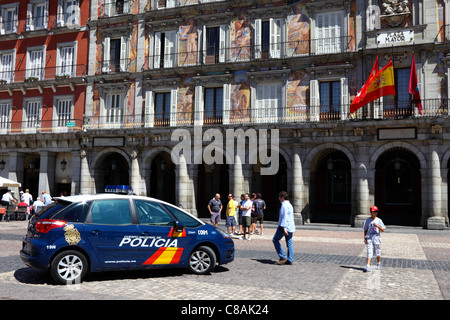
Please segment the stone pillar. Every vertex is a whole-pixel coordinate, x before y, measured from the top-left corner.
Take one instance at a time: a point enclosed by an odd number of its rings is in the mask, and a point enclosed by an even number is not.
[[[185,158],[183,154],[180,154],[178,161],[179,162],[176,166],[176,206],[180,206],[184,209],[188,209],[190,203],[189,198],[190,193],[188,189],[188,184],[189,178],[187,170],[187,166]]]
[[[292,173],[293,174],[292,181],[292,193],[291,198],[294,211],[294,221],[296,225],[303,225],[302,209],[303,211],[303,176],[301,160],[301,152],[300,147],[295,146],[293,149],[292,159],[292,164],[293,168]]]
[[[130,184],[133,191],[136,195],[145,195],[145,190],[143,190],[142,185],[142,179],[140,173],[140,168],[137,150],[133,149],[131,151],[131,180],[130,178],[131,183]]]
[[[429,200],[429,216],[427,220],[427,228],[441,230],[445,228],[445,219],[442,215],[442,194],[440,161],[438,149],[439,147],[438,143],[434,141],[430,141],[429,148],[429,169],[428,174],[429,176],[427,186],[429,190],[428,194]]]
[[[56,154],[46,151],[40,153],[40,162],[39,181],[38,194],[45,190],[47,194],[51,196],[54,188],[55,168]]]
[[[92,190],[91,185],[91,178],[90,174],[88,161],[87,156],[87,150],[86,148],[82,146],[80,152],[80,193],[83,194],[87,194],[94,193],[94,190]]]
[[[244,180],[242,162],[238,154],[236,154],[232,171],[232,177],[233,181],[232,186],[232,191],[235,196],[235,201],[236,199],[239,203],[240,197],[240,195],[244,193],[244,186],[243,188]]]
[[[72,172],[71,191],[71,195],[76,195],[80,193],[80,182],[81,164],[81,160],[80,156],[79,151],[73,151],[72,154]]]
[[[352,203],[355,207],[354,227],[361,229],[366,219],[370,217],[369,211],[370,205],[371,207],[369,196],[369,148],[367,144],[362,145],[358,146],[357,150],[356,161],[356,168],[352,172],[352,177],[355,176],[355,178],[352,178],[352,182],[357,184],[352,189],[356,192],[352,192],[355,198]]]
[[[8,179],[15,181],[16,181],[22,184],[22,189],[27,187],[23,185],[24,173],[24,161],[25,155],[24,153],[16,152],[10,152],[9,155],[9,168]],[[9,189],[13,191],[14,191],[14,197],[19,200],[19,188],[7,188]]]

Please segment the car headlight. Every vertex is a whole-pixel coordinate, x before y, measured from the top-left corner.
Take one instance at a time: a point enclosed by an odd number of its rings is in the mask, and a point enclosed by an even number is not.
[[[225,231],[221,229],[216,227],[216,230],[225,238],[231,239],[230,235],[225,232]]]

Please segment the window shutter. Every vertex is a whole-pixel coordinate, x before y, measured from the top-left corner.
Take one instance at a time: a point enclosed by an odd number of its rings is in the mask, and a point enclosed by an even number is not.
[[[108,73],[109,72],[110,72],[109,66],[110,64],[110,39],[109,37],[105,37],[103,41],[103,55],[102,72]]]
[[[195,89],[195,108],[194,125],[203,125],[204,105],[204,90],[203,86],[196,86]]]
[[[128,45],[128,37],[126,36],[121,36],[121,40],[120,57],[120,66],[121,72],[127,72],[128,70],[129,64]]]
[[[203,64],[207,63],[206,62],[207,48],[207,36],[206,27],[204,24],[203,29],[203,44],[202,42],[203,49],[202,47],[203,53]]]
[[[270,19],[270,50],[271,58],[280,58],[281,50],[280,51],[281,45],[281,20],[279,19]]]
[[[226,56],[226,27],[228,26],[224,25],[220,25],[219,45],[219,62],[225,62]]]
[[[319,110],[320,106],[319,103],[320,99],[319,92],[319,84],[318,80],[311,80],[310,83],[310,109],[311,121],[318,121],[319,119]]]
[[[229,124],[230,122],[230,90],[231,84],[224,84],[223,87],[223,124]]]
[[[156,32],[155,34],[155,38],[154,55],[154,68],[160,68],[161,50],[161,32]]]
[[[145,113],[146,117],[144,126],[147,127],[153,127],[154,125],[154,92],[151,90],[147,90],[145,94]]]
[[[256,59],[260,59],[261,57],[261,49],[262,51],[261,44],[262,40],[261,39],[261,27],[262,29],[261,19],[256,19],[255,22],[254,26],[255,38],[255,57]]]
[[[348,78],[342,78],[340,79],[341,87],[341,120],[346,120],[347,116],[349,112],[349,104],[348,85]]]
[[[27,6],[27,14],[26,29],[27,31],[31,31],[34,30],[33,12],[33,7],[35,6],[31,3],[30,2]]]
[[[172,91],[171,89],[171,99],[170,122],[170,126],[176,126],[177,124],[177,89],[173,89]]]
[[[163,60],[164,62],[164,66],[165,68],[174,66],[174,47],[176,35],[174,30],[169,32],[165,32],[165,38],[164,43],[165,47]]]

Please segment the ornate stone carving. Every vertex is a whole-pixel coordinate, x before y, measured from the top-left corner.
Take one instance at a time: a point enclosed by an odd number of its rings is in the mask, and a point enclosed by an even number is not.
[[[409,4],[409,0],[379,0],[381,10],[382,14],[381,19],[385,20],[391,27],[396,27],[400,26],[406,17],[410,15]]]

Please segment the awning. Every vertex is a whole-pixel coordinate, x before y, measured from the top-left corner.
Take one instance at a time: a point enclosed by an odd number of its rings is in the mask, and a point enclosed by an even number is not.
[[[1,177],[0,178],[0,187],[21,187],[21,184],[18,182]]]

